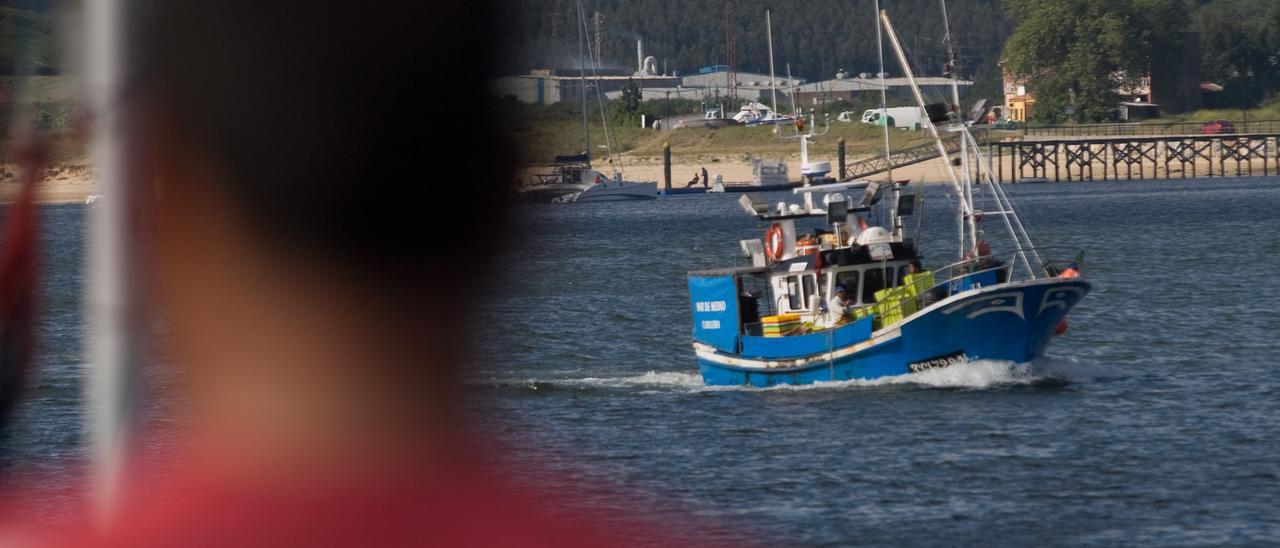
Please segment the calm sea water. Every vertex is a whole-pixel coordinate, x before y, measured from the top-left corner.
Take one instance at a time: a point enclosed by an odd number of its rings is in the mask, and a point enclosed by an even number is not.
[[[691,348],[685,271],[733,265],[739,239],[760,237],[761,227],[738,210],[735,196],[678,197],[637,204],[583,204],[523,207],[492,301],[480,308],[474,331],[479,348],[468,408],[481,432],[507,441],[511,475],[575,485],[584,505],[631,511],[720,540],[754,539],[798,545],[951,545],[1280,544],[1280,379],[1275,338],[1280,306],[1280,181],[1260,179],[1184,182],[1128,182],[1010,187],[1038,244],[1086,247],[1094,291],[1071,316],[1071,331],[1051,345],[1047,361],[1027,365],[979,362],[897,379],[766,390],[702,387]],[[45,207],[44,341],[34,390],[7,434],[0,462],[11,475],[52,483],[66,480],[85,451],[81,397],[84,206]],[[949,207],[940,187],[930,189],[926,212],[935,241],[927,246],[926,267],[952,260]]]

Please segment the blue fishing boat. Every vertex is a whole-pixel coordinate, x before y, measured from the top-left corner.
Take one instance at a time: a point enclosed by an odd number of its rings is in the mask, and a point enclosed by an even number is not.
[[[750,265],[689,273],[694,349],[705,384],[765,386],[878,378],[924,371],[978,359],[1025,363],[1044,355],[1053,338],[1067,331],[1066,315],[1089,293],[1083,251],[1036,248],[1003,188],[996,183],[973,135],[963,121],[949,125],[945,110],[926,105],[885,13],[880,18],[911,84],[921,115],[931,117],[930,129],[949,172],[951,201],[956,204],[957,256],[952,263],[927,270],[918,244],[923,234],[917,215],[922,209],[923,191],[908,192],[901,181],[851,181],[806,185],[793,191],[804,203],[769,205],[759,197],[742,196],[744,210],[767,226],[763,239],[742,240],[739,245]],[[963,145],[956,170],[939,131],[960,134]],[[1007,234],[988,234],[982,227],[983,218],[1000,226]],[[1007,254],[992,254],[990,240],[1009,247]],[[906,229],[907,219],[917,220],[912,235]],[[807,140],[801,137],[802,156],[807,158]],[[976,168],[978,179],[970,180],[971,167]]]

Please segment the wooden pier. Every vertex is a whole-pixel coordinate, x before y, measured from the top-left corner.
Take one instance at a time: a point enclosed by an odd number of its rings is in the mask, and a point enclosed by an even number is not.
[[[1017,183],[1029,178],[1046,179],[1052,181],[1079,181],[1183,178],[1280,175],[1280,133],[1257,133],[1255,134],[1155,136],[1141,137],[1078,137],[1069,139],[992,142],[986,145],[993,176],[1001,183]]]

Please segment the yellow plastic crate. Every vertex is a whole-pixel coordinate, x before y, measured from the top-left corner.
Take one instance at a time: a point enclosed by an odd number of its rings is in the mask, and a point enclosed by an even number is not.
[[[932,273],[928,271],[923,271],[913,274],[908,275],[903,279],[904,287],[910,295],[917,296],[926,292],[934,286],[936,282]]]
[[[765,316],[761,318],[761,322],[766,325],[774,325],[790,323],[798,323],[800,320],[800,315],[796,314],[778,314],[780,315]]]

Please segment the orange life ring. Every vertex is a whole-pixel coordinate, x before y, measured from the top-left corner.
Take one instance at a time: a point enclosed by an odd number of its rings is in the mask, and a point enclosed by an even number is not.
[[[774,223],[765,231],[765,252],[767,257],[772,261],[776,262],[782,259],[784,251],[783,231],[780,224]]]

